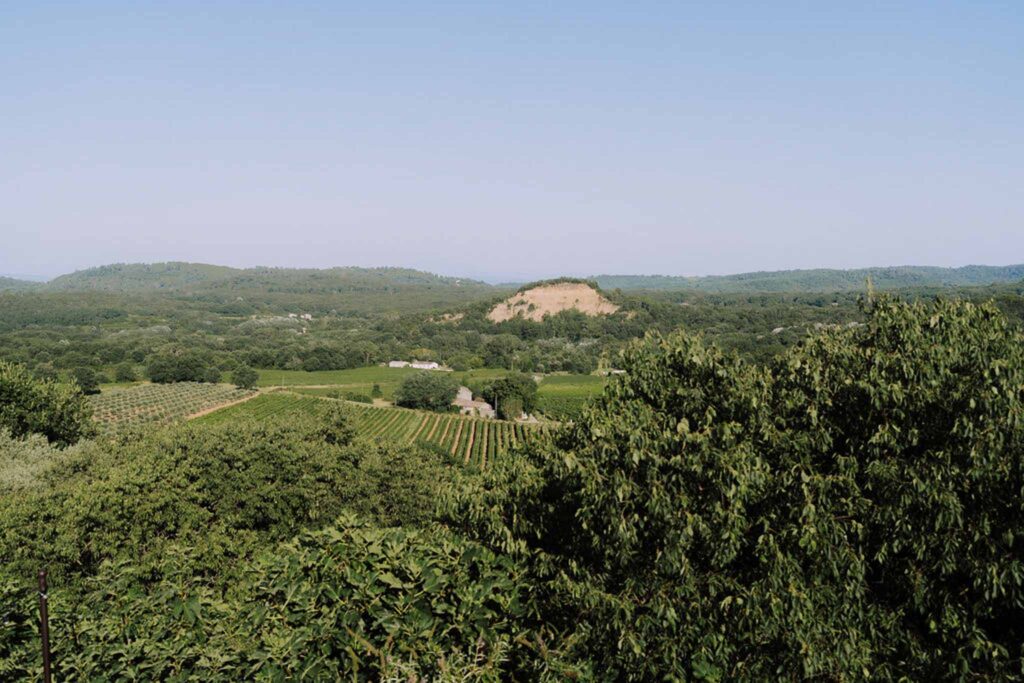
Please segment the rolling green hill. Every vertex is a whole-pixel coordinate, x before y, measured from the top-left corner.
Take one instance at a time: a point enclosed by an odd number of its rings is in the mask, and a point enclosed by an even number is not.
[[[21,291],[34,289],[40,287],[40,283],[2,276],[0,276],[0,291]]]
[[[682,291],[688,290],[721,293],[772,292],[834,292],[863,290],[869,277],[876,289],[893,289],[923,287],[975,286],[1024,280],[1024,264],[1004,266],[966,266],[959,268],[945,268],[925,266],[904,266],[868,268],[848,270],[822,269],[743,273],[734,275],[693,277],[652,275],[601,275],[593,278],[603,289]]]
[[[238,313],[253,312],[252,307],[306,311],[321,315],[330,312],[386,315],[457,307],[489,298],[503,291],[483,282],[462,278],[441,276],[411,269],[342,267],[326,269],[301,269],[260,267],[242,269],[198,263],[170,262],[150,264],[112,264],[63,275],[34,289],[49,295],[158,297],[167,301],[174,299],[232,307]]]
[[[150,264],[111,264],[79,271],[57,277],[44,285],[45,289],[52,291],[94,291],[139,292],[159,290],[173,290],[204,285],[219,280],[225,279],[239,271],[230,267],[184,262],[167,262]]]
[[[43,286],[49,291],[94,291],[145,292],[158,290],[196,292],[226,290],[253,290],[298,293],[396,290],[405,287],[419,287],[491,289],[486,283],[462,278],[442,276],[406,268],[375,268],[341,267],[326,269],[302,269],[261,267],[241,269],[201,263],[168,262],[148,264],[112,264],[79,271],[57,277]]]

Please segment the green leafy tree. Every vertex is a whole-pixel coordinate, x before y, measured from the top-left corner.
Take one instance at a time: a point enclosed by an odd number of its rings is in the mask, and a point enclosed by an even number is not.
[[[349,413],[343,406],[337,403],[330,403],[325,409],[325,413],[320,420],[318,434],[327,444],[344,446],[350,444],[355,437],[356,431],[351,422]]]
[[[78,387],[49,380],[38,380],[22,366],[0,361],[0,427],[8,430],[13,436],[18,437],[33,433],[40,434],[56,445],[66,446],[93,434],[95,430],[91,420],[91,408]]]
[[[92,368],[86,367],[79,367],[74,369],[71,373],[72,378],[86,395],[96,394],[100,391],[99,387],[100,379],[96,372]]]
[[[189,381],[198,382],[207,381],[208,361],[206,357],[200,353],[188,351],[173,351],[156,354],[151,357],[147,365],[147,374],[152,382],[159,383],[165,383]]]
[[[238,388],[247,389],[251,389],[255,387],[259,379],[259,375],[257,371],[248,365],[241,365],[234,370],[232,374],[232,381]]]
[[[411,375],[402,381],[395,392],[395,402],[398,406],[441,412],[446,412],[450,410],[458,390],[458,383],[449,373],[430,371],[423,371]]]
[[[524,411],[524,405],[522,399],[517,395],[512,395],[498,403],[497,413],[499,418],[507,420],[515,420],[521,417]]]
[[[137,380],[137,374],[134,365],[129,362],[125,362],[118,365],[115,370],[115,380],[118,382],[133,382]]]
[[[906,304],[883,300],[865,307],[866,325],[826,331],[765,367],[753,366],[687,335],[653,336],[628,350],[619,362],[626,371],[571,425],[528,446],[525,459],[500,460],[482,483],[455,493],[448,506],[453,524],[492,547],[529,560],[541,600],[542,621],[557,632],[570,657],[613,680],[771,680],[783,673],[815,679],[1004,680],[1020,677],[1024,643],[1024,571],[1017,548],[1024,523],[1024,339],[993,306],[962,303]]]
[[[530,413],[536,408],[538,392],[537,384],[530,375],[518,373],[493,381],[484,387],[482,393],[485,399],[497,408],[499,415],[505,419],[517,419],[523,411]]]

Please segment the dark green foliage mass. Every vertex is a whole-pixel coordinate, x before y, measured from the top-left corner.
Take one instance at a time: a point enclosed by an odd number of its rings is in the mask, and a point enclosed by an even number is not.
[[[575,423],[496,471],[481,489],[455,495],[451,516],[465,533],[530,561],[545,621],[562,633],[568,654],[608,679],[770,680],[779,677],[849,680],[869,678],[924,680],[1021,677],[1024,634],[1024,569],[1017,550],[1024,521],[1024,340],[993,306],[964,303],[906,304],[882,301],[868,307],[866,326],[823,333],[763,369],[722,353],[687,335],[655,336],[628,351],[621,361],[627,372]]]
[[[118,365],[115,371],[114,379],[118,382],[132,382],[137,380],[138,378],[134,365],[129,362],[125,362]]]
[[[128,432],[111,441],[100,441],[76,450],[72,458],[47,474],[45,483],[0,496],[0,551],[6,570],[29,577],[42,565],[49,566],[55,582],[69,583],[96,572],[103,561],[129,557],[142,567],[154,563],[167,545],[184,543],[195,548],[191,556],[198,570],[216,573],[226,563],[270,540],[286,538],[302,529],[328,523],[345,508],[384,524],[420,524],[429,520],[437,487],[445,477],[446,464],[431,452],[384,443],[353,443],[353,431],[340,404],[332,402],[322,411],[313,411],[303,418],[295,416],[216,424],[196,424],[146,432]],[[23,469],[24,456],[16,461],[0,457],[0,463]]]
[[[210,366],[208,357],[200,352],[180,350],[174,350],[155,355],[150,358],[147,367],[147,375],[152,382],[159,383],[186,382],[218,382],[220,374],[218,370]]]
[[[396,404],[404,407],[443,412],[451,411],[453,401],[456,397],[459,384],[448,373],[436,371],[422,371],[409,376],[397,388],[394,396]]]
[[[497,409],[499,416],[503,419],[517,419],[523,411],[530,413],[536,408],[538,391],[536,382],[532,376],[522,373],[517,373],[490,382],[483,387],[481,392],[485,400]]]
[[[84,394],[90,395],[99,393],[99,386],[100,380],[98,375],[92,368],[86,367],[80,367],[74,369],[71,374],[72,378]]]
[[[255,387],[259,377],[257,371],[246,365],[242,365],[234,370],[232,374],[232,381],[238,388],[251,389]]]
[[[170,548],[160,560],[156,572],[141,572],[127,561],[106,565],[83,596],[53,599],[54,633],[75,635],[55,640],[56,671],[62,680],[201,680],[205,681],[276,680],[442,680],[503,680],[522,636],[520,624],[530,609],[521,569],[513,561],[437,528],[429,531],[378,528],[344,514],[331,526],[299,537],[243,564],[233,584],[221,591],[191,572],[180,548]],[[26,676],[34,668],[37,643],[31,625],[34,595],[10,582],[0,580],[0,671],[10,680]]]
[[[0,361],[0,427],[16,437],[34,433],[42,435],[55,444],[62,446],[71,444],[93,433],[94,429],[90,419],[91,411],[87,402],[78,387],[49,380],[40,380],[20,366]]]

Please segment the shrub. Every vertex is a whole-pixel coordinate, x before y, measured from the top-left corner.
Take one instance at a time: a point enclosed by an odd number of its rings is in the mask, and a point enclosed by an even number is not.
[[[32,433],[41,434],[57,446],[66,446],[93,434],[95,430],[90,418],[91,410],[87,401],[75,385],[60,384],[53,381],[36,379],[24,367],[0,361],[0,428],[4,428],[17,438]]]

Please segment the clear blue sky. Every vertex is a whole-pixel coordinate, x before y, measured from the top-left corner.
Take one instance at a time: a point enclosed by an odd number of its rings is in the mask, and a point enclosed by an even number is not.
[[[1024,261],[1024,2],[643,3],[517,2],[502,3],[7,2],[0,10],[0,272],[47,275],[114,261],[193,260],[243,266],[401,265],[492,280],[606,273],[710,274],[765,269],[911,264],[1004,264]]]

